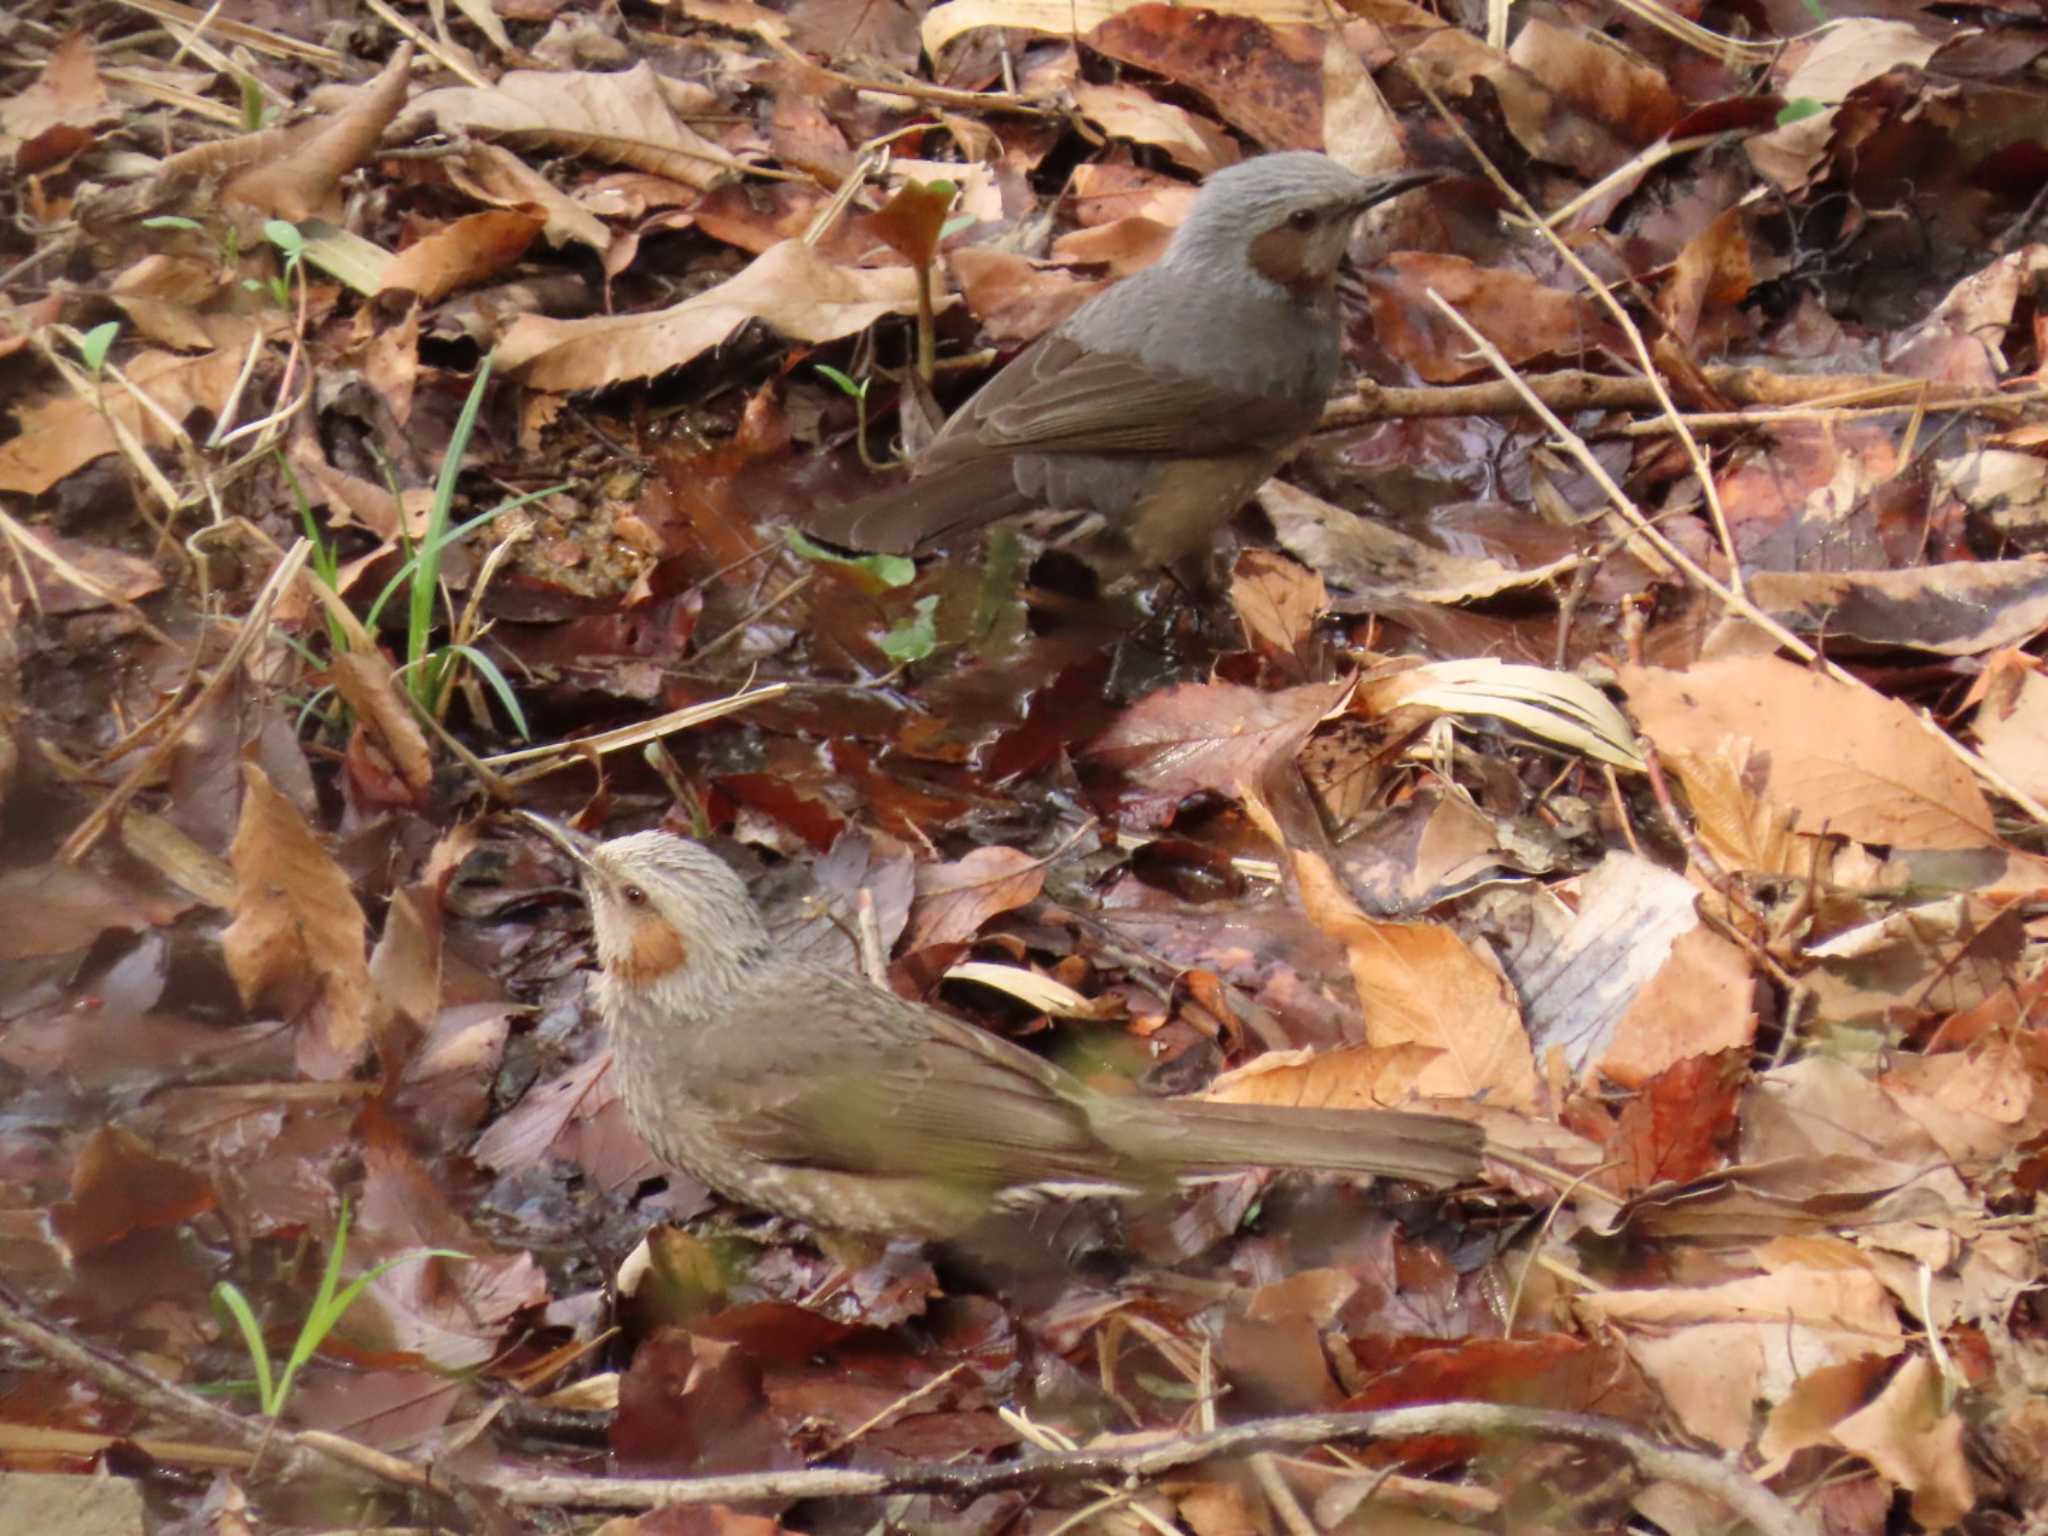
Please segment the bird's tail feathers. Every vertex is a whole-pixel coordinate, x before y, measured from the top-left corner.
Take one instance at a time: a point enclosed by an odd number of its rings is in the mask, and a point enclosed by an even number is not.
[[[1138,1101],[1119,1099],[1120,1114],[1105,1117],[1098,1131],[1105,1141],[1138,1162],[1184,1175],[1252,1166],[1386,1175],[1442,1187],[1472,1180],[1480,1171],[1485,1137],[1476,1125],[1452,1117],[1384,1110],[1313,1109],[1184,1099]]]
[[[1017,489],[1008,459],[978,459],[907,480],[901,484],[840,506],[818,510],[807,519],[806,531],[825,542],[856,550],[904,554],[921,553],[950,537],[1028,508],[1034,504]]]

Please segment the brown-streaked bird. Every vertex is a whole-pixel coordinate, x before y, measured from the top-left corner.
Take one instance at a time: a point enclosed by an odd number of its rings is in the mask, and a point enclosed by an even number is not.
[[[705,846],[652,831],[597,843],[521,812],[574,860],[590,901],[599,962],[598,1007],[611,1032],[628,1121],[657,1155],[735,1201],[850,1235],[942,1239],[965,1235],[992,1216],[1051,1198],[1132,1193],[1178,1178],[1260,1167],[1374,1174],[1448,1187],[1478,1174],[1482,1141],[1477,1128],[1459,1118],[1385,1110],[1318,1110],[1102,1094],[1033,1052],[926,1005],[906,1001],[860,977],[777,951],[740,877]]]
[[[918,553],[997,519],[1029,510],[1096,512],[1106,519],[1105,575],[1171,564],[1209,548],[1223,524],[1315,426],[1338,376],[1340,361],[1336,276],[1354,221],[1365,209],[1438,177],[1434,170],[1362,177],[1318,152],[1263,155],[1211,175],[1158,263],[1098,295],[1012,361],[946,422],[897,486],[808,517],[810,532],[845,548]]]

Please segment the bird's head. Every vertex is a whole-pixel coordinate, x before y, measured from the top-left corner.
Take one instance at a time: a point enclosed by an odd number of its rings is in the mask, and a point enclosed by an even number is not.
[[[1303,151],[1262,155],[1216,172],[1203,185],[1189,213],[1171,241],[1164,259],[1167,264],[1190,265],[1209,272],[1238,271],[1272,283],[1299,298],[1310,297],[1330,287],[1344,255],[1354,221],[1369,207],[1438,178],[1435,170],[1367,177],[1354,173],[1323,154]]]
[[[744,883],[733,869],[703,845],[662,832],[643,832],[598,843],[547,819],[522,812],[521,816],[568,854],[579,870],[591,910],[600,967],[612,982],[637,992],[672,979],[719,971],[753,954],[768,942],[766,932]]]

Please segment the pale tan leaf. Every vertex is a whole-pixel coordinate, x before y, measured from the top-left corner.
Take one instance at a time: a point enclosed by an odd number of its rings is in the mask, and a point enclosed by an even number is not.
[[[165,446],[171,439],[155,412],[145,410],[119,385],[108,381],[103,391],[103,405],[69,396],[38,405],[16,405],[20,434],[0,445],[0,489],[37,496],[91,460],[118,450],[118,439],[106,419],[109,414],[149,446]],[[218,412],[240,372],[242,355],[224,349],[189,359],[169,352],[144,352],[122,366],[131,384],[147,393],[172,420],[180,420],[196,408]]]
[[[1074,102],[1079,111],[1110,137],[1157,147],[1178,164],[1202,177],[1242,158],[1235,143],[1219,124],[1166,102],[1138,86],[1125,84],[1095,85],[1082,82],[1074,88]]]
[[[1260,487],[1256,501],[1272,522],[1280,545],[1336,587],[1355,593],[1397,593],[1406,600],[1442,604],[1473,602],[1521,589],[1546,586],[1575,569],[1581,560],[1574,550],[1540,565],[1518,568],[1487,555],[1460,553],[1437,548],[1378,519],[1366,518],[1274,478]]]
[[[1321,577],[1297,562],[1263,549],[1251,549],[1240,554],[1233,568],[1230,589],[1231,604],[1253,645],[1281,655],[1298,655],[1313,636],[1315,622],[1328,606],[1328,595]]]
[[[1682,673],[1653,668],[1624,667],[1620,678],[1639,725],[1661,752],[1674,760],[1716,752],[1726,738],[1744,739],[1768,750],[1751,763],[1764,769],[1755,791],[1793,810],[1804,834],[1831,833],[1910,848],[1959,849],[1997,846],[1990,810],[1969,769],[1919,725],[1902,704],[1774,658],[1756,657],[1707,662]]]
[[[370,977],[365,951],[366,924],[347,877],[294,806],[255,764],[243,763],[243,806],[231,853],[236,877],[235,917],[222,937],[227,967],[247,1005],[274,1007],[289,1016],[307,1015],[311,1025],[302,1061],[315,1075],[340,1076],[354,1068],[369,1040]]]
[[[431,114],[445,132],[526,147],[551,148],[603,163],[632,166],[704,190],[744,168],[739,161],[685,124],[652,64],[644,62],[625,72],[573,74],[553,71],[512,71],[490,88],[453,87],[425,94],[413,102],[413,109]]]
[[[1642,760],[1627,720],[1599,690],[1573,674],[1483,657],[1442,661],[1386,674],[1361,687],[1361,699],[1375,714],[1406,704],[1450,713],[1491,716],[1575,752],[1615,766],[1641,772]]]
[[[219,193],[222,202],[297,223],[323,214],[337,218],[341,215],[340,179],[364,164],[406,101],[413,48],[406,43],[378,76],[353,93],[349,105],[337,115],[317,117],[285,130],[290,138],[253,161],[249,168],[230,178]]]
[[[593,389],[678,368],[726,340],[741,326],[757,320],[795,341],[822,342],[859,332],[885,316],[916,312],[916,274],[907,266],[863,270],[833,265],[800,241],[786,241],[772,247],[736,276],[664,311],[561,321],[531,314],[519,317],[506,334],[497,353],[501,363],[535,387],[552,390]]]
[[[332,683],[354,713],[358,723],[375,737],[397,770],[402,781],[417,795],[424,795],[432,780],[432,753],[419,720],[399,693],[400,685],[390,664],[374,649],[346,651],[335,657],[329,672]]]
[[[1976,1494],[1963,1446],[1964,1426],[1960,1417],[1945,1405],[1942,1377],[1928,1358],[1912,1355],[1872,1403],[1836,1425],[1833,1440],[1844,1448],[1861,1456],[1887,1478],[1912,1493],[1912,1515],[1924,1530],[1939,1531],[1957,1523],[1976,1504]]]
[[[1120,1016],[1123,1008],[1113,999],[1090,999],[1045,974],[1018,967],[988,962],[968,961],[950,967],[945,974],[948,979],[969,981],[994,988],[1041,1012],[1054,1016],[1082,1019],[1100,1019]]]

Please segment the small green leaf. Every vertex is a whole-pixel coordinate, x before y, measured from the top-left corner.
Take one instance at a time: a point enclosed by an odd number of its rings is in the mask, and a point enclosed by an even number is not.
[[[296,226],[284,220],[272,219],[264,222],[262,228],[265,238],[289,258],[297,258],[303,255],[305,247],[304,237]]]
[[[979,223],[978,218],[972,214],[961,214],[950,219],[942,226],[940,237],[941,242]]]
[[[1776,123],[1780,128],[1817,115],[1826,110],[1825,104],[1813,98],[1797,98],[1786,103],[1777,114]]]
[[[865,571],[890,589],[909,585],[916,577],[915,561],[905,556],[885,554],[846,556],[820,546],[798,531],[790,530],[787,536],[790,548],[801,557],[814,562],[835,564]]]
[[[252,75],[242,74],[237,77],[240,91],[242,127],[248,132],[255,132],[263,127],[267,114],[267,109],[259,83]]]
[[[828,365],[818,364],[816,370],[844,393],[857,400],[864,399],[872,382],[872,378],[856,381],[842,371]]]
[[[120,321],[108,321],[92,328],[81,337],[77,345],[82,359],[90,371],[96,374],[102,369],[112,345],[120,330]]]
[[[878,643],[885,655],[898,664],[912,663],[926,659],[937,649],[935,614],[939,599],[936,593],[917,598],[914,605],[914,616],[895,627],[882,637]]]
[[[169,215],[159,215],[140,220],[142,227],[152,229],[176,229],[198,232],[203,230],[203,226],[195,220],[183,216]]]

